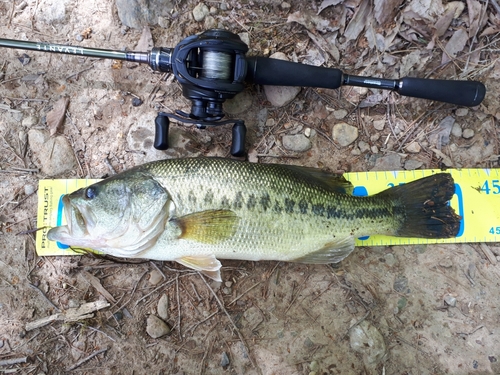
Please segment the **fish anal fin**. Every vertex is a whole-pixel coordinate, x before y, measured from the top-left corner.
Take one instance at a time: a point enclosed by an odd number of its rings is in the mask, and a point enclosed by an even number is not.
[[[319,249],[301,257],[296,259],[292,260],[294,262],[310,264],[322,264],[337,263],[341,261],[346,257],[354,250],[355,242],[353,236],[349,236],[341,239],[328,242],[323,246]]]
[[[222,241],[231,237],[235,232],[240,218],[232,210],[208,210],[190,214],[177,218],[171,219],[177,222],[181,230],[179,238],[192,240],[203,243],[212,244],[220,243]]]
[[[187,267],[197,271],[214,280],[220,282],[222,281],[220,273],[221,264],[219,260],[213,255],[203,255],[201,256],[186,256],[176,259],[175,261]]]

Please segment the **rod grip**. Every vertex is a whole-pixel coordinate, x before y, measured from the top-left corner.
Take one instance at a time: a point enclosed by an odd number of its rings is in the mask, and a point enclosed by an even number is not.
[[[246,59],[247,61],[247,71],[246,80],[256,84],[282,86],[296,86],[313,87],[335,89],[340,87],[342,83],[342,73],[339,69],[320,67],[263,57],[250,57]]]
[[[464,106],[470,107],[479,105],[484,98],[486,90],[485,86],[481,82],[475,81],[462,81],[425,79],[409,77],[400,79],[398,92],[402,95],[438,101]]]

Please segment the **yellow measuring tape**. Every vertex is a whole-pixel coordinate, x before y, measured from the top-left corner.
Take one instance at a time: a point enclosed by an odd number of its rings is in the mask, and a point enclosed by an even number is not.
[[[451,173],[455,181],[456,193],[451,201],[451,205],[462,218],[460,230],[457,237],[448,239],[427,239],[381,236],[380,235],[357,239],[356,246],[381,246],[438,243],[500,242],[500,169],[452,169],[445,172]],[[47,239],[47,232],[52,227],[66,224],[61,200],[62,196],[98,181],[97,179],[68,179],[64,180],[41,180],[39,184],[38,197],[38,227],[44,228],[37,232],[36,245],[37,252],[39,256],[60,255],[72,255],[76,253],[64,245]],[[395,171],[353,172],[344,174],[345,178],[354,185],[354,195],[372,195],[396,185],[405,183],[440,172],[440,170],[417,170],[413,171]]]

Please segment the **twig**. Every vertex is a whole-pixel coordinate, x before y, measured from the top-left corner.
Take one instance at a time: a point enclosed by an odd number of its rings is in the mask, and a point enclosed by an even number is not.
[[[249,288],[241,294],[231,301],[228,305],[229,306],[236,302],[238,300],[244,295],[262,283],[263,282],[258,282]]]
[[[56,311],[60,312],[61,310],[47,297],[43,291],[33,284],[31,283],[27,284],[29,285],[34,289],[38,291],[44,298]]]
[[[180,341],[182,340],[181,331],[181,309],[180,305],[179,286],[179,274],[177,274],[176,277],[175,282],[176,280],[176,297],[177,301],[178,319],[177,323],[178,329],[178,336]]]
[[[256,364],[250,352],[249,348],[244,339],[244,338],[234,322],[232,318],[214,291],[203,276],[199,274],[201,278],[217,302],[220,308],[225,314],[233,327],[234,330],[237,334],[240,340],[244,346],[248,354],[248,357],[253,367],[256,368],[259,374],[263,374],[261,370]]]
[[[19,358],[14,358],[2,360],[0,360],[0,366],[10,366],[16,364],[22,363],[26,363],[27,361],[27,357],[17,357]]]
[[[109,349],[106,348],[96,351],[85,358],[84,358],[73,365],[67,369],[65,370],[67,371],[71,371],[77,368],[86,362],[98,355],[108,350]]]
[[[490,249],[485,243],[480,243],[479,246],[484,254],[490,262],[491,264],[495,265],[497,264],[497,260],[495,256]]]

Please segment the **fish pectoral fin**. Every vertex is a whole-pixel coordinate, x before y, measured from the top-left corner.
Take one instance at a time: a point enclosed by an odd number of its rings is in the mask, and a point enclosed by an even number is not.
[[[177,223],[181,231],[179,238],[192,240],[203,243],[214,244],[222,241],[231,237],[235,232],[240,219],[232,210],[208,210],[207,211],[197,212],[180,217],[171,219]]]
[[[216,281],[220,282],[222,281],[220,273],[221,264],[219,260],[213,255],[204,255],[202,256],[187,256],[176,259],[175,261],[187,267],[197,271]]]
[[[346,257],[354,250],[355,242],[354,238],[351,236],[349,236],[344,238],[326,243],[324,246],[317,250],[301,257],[293,260],[293,262],[312,264],[322,264],[337,263],[341,261]]]

